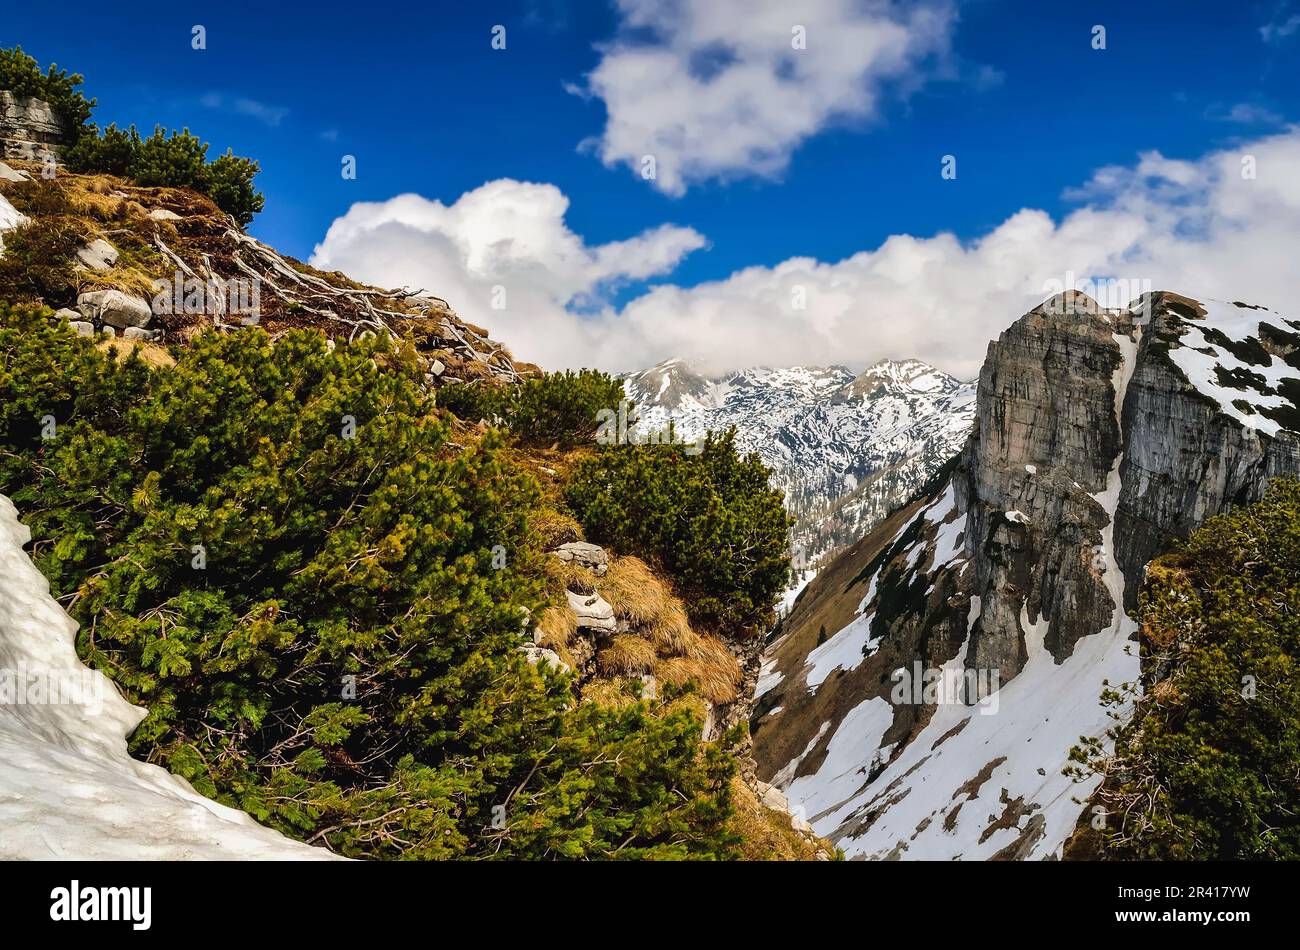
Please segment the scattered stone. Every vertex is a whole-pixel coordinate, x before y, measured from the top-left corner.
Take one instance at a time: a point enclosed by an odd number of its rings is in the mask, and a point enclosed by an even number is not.
[[[761,801],[768,808],[788,813],[790,809],[789,802],[786,796],[776,787],[760,781],[757,786]]]
[[[154,209],[148,212],[149,219],[156,221],[176,221],[182,219],[180,215],[166,209]]]
[[[116,330],[111,326],[103,326],[100,331],[103,336],[110,339],[116,338]]]
[[[24,171],[15,169],[3,162],[0,162],[0,180],[14,182],[27,181],[31,180],[30,175]]]
[[[568,562],[573,562],[593,570],[599,577],[607,572],[608,564],[608,555],[602,547],[585,541],[576,541],[563,544],[553,553],[563,561]]]
[[[642,686],[641,693],[641,699],[653,700],[658,698],[658,683],[656,678],[651,674],[641,674],[641,681]]]
[[[813,827],[809,822],[797,815],[791,815],[791,826],[794,830],[806,835],[816,835]]]
[[[3,236],[5,232],[11,230],[27,223],[29,219],[17,211],[14,207],[4,196],[0,194],[0,252],[3,252],[4,246]]]
[[[149,304],[142,299],[130,296],[118,290],[101,290],[79,294],[77,307],[84,319],[99,322],[111,327],[124,328],[129,326],[138,327],[147,327],[153,317]]]
[[[535,666],[542,662],[556,671],[567,672],[571,669],[559,656],[555,651],[534,645],[524,645],[518,648],[524,654],[528,663]]]
[[[113,246],[103,239],[96,239],[88,245],[79,250],[76,255],[81,264],[90,269],[98,271],[108,270],[115,264],[119,256],[118,252]]]
[[[587,628],[607,632],[615,632],[617,625],[612,606],[597,593],[586,595],[566,591],[567,601],[577,617],[579,628]]]
[[[85,321],[77,320],[69,320],[69,326],[80,336],[85,336],[89,337],[95,335],[95,329],[93,324]]]
[[[157,331],[132,326],[124,329],[122,335],[124,339],[135,341],[152,341],[157,339],[158,335]]]
[[[445,372],[446,366],[441,360],[435,358],[432,362],[428,370],[428,374],[436,377],[441,375]]]

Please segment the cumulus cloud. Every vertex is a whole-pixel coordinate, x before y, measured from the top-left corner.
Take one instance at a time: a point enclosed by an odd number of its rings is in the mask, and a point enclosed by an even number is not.
[[[748,175],[772,177],[786,169],[794,148],[835,120],[869,120],[878,114],[880,97],[891,87],[911,88],[931,58],[946,52],[956,14],[945,0],[905,4],[884,0],[807,0],[796,7],[783,0],[617,0],[623,30],[619,38],[604,47],[598,65],[574,91],[601,99],[608,113],[604,133],[587,143],[608,167],[626,163],[644,176],[645,156],[654,158],[654,186],[671,195],[681,195],[692,181]]]
[[[989,340],[1055,289],[1103,276],[1125,282],[1121,290],[1162,289],[1263,304],[1300,319],[1294,256],[1300,234],[1300,128],[1188,161],[1145,152],[1131,165],[1102,168],[1070,195],[1078,207],[1058,220],[1043,210],[1021,209],[986,234],[967,242],[945,233],[922,237],[900,234],[840,261],[793,258],[772,267],[752,267],[692,288],[662,283],[616,309],[599,292],[608,282],[665,273],[705,239],[690,228],[663,227],[618,243],[589,247],[562,223],[568,200],[554,187],[493,181],[448,206],[411,195],[353,208],[333,225],[312,262],[383,284],[417,283],[449,299],[466,318],[486,326],[519,355],[552,369],[585,365],[616,371],[642,368],[672,355],[696,358],[713,372],[752,365],[845,364],[858,368],[883,357],[918,357],[963,377],[976,375]],[[509,287],[509,309],[492,311],[489,288],[498,282]]]
[[[591,246],[569,228],[564,219],[570,201],[556,186],[499,179],[466,193],[451,205],[410,193],[381,202],[357,203],[333,223],[311,258],[313,266],[341,270],[379,285],[421,287],[448,300],[467,320],[490,327],[496,338],[510,343],[517,354],[552,368],[579,364],[591,355],[589,332],[573,309],[599,309],[609,292],[628,280],[641,280],[671,271],[688,254],[705,246],[705,238],[693,229],[664,224],[624,240]]]

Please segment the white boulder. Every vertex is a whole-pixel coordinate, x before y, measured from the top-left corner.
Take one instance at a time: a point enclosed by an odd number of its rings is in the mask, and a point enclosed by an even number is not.
[[[119,328],[134,327],[147,327],[153,316],[148,303],[142,299],[130,296],[118,290],[99,290],[80,294],[78,298],[78,309],[84,319]]]

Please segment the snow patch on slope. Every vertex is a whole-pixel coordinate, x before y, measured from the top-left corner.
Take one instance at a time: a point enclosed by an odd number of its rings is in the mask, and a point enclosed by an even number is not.
[[[126,738],[147,713],[125,701],[108,678],[81,665],[74,648],[76,625],[50,595],[48,583],[22,549],[31,537],[8,498],[0,495],[0,675],[23,687],[20,695],[7,696],[0,710],[0,859],[129,859],[133,860],[331,858],[331,853],[290,840],[256,823],[250,816],[202,797],[179,777],[128,756]],[[80,683],[84,688],[77,703],[18,703],[17,698],[35,698],[30,683]]]
[[[1123,454],[1113,460],[1105,489],[1093,496],[1109,517],[1098,555],[1115,608],[1110,626],[1077,642],[1070,657],[1058,664],[1044,644],[1049,622],[1042,616],[1032,624],[1023,606],[1020,618],[1028,659],[1020,673],[980,705],[940,702],[926,726],[889,762],[893,747],[878,748],[893,719],[893,705],[878,697],[857,707],[836,727],[828,745],[828,754],[815,773],[794,779],[785,790],[793,809],[804,809],[818,834],[835,841],[851,858],[988,859],[1009,848],[1025,859],[1057,857],[1100,779],[1077,782],[1063,773],[1070,749],[1083,736],[1102,736],[1114,721],[1098,700],[1104,686],[1137,681],[1140,663],[1129,637],[1136,627],[1123,610],[1124,578],[1115,560],[1113,534]],[[1113,378],[1117,420],[1136,364],[1137,340],[1116,333],[1122,359]],[[967,637],[960,651],[941,670],[942,683],[960,683],[964,674],[971,629],[981,613],[980,599],[973,596],[967,619]],[[947,494],[930,508],[943,511]]]
[[[1300,371],[1274,354],[1267,365],[1244,362],[1224,347],[1207,338],[1207,332],[1217,331],[1232,341],[1240,342],[1261,336],[1260,323],[1268,323],[1292,334],[1294,329],[1280,326],[1286,321],[1269,311],[1242,307],[1220,301],[1206,300],[1201,303],[1207,314],[1204,320],[1183,320],[1187,331],[1169,352],[1170,358],[1198,390],[1214,399],[1222,412],[1245,426],[1274,437],[1281,427],[1277,421],[1260,413],[1260,409],[1288,407],[1294,404],[1278,390],[1283,379],[1300,380]],[[1219,372],[1263,378],[1262,389],[1251,386],[1236,388],[1224,386]]]

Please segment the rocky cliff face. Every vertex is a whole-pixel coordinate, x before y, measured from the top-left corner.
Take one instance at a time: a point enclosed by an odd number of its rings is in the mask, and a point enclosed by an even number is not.
[[[804,592],[768,650],[753,725],[759,774],[780,787],[821,833],[855,857],[1048,858],[1057,855],[1093,788],[1062,775],[1069,749],[1081,735],[1101,735],[1109,722],[1097,699],[1104,685],[1135,679],[1138,664],[1127,612],[1149,558],[1212,514],[1258,498],[1272,475],[1300,472],[1300,324],[1266,310],[1163,293],[1146,296],[1124,310],[1104,310],[1080,294],[1057,297],[1024,316],[991,345],[979,382],[975,428],[958,457],[926,491],[834,561]]]
[[[0,90],[0,158],[38,161],[48,151],[58,157],[62,148],[70,143],[70,132],[64,120],[56,114],[49,104],[40,99],[15,97],[9,90]]]

